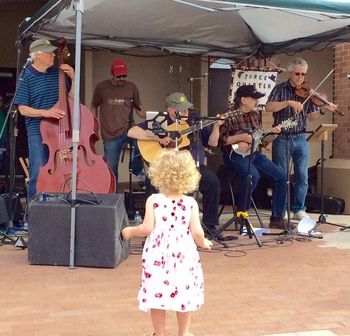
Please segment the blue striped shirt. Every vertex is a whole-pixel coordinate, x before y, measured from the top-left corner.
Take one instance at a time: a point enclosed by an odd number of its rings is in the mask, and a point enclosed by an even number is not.
[[[285,120],[289,118],[294,117],[298,118],[298,125],[294,129],[290,128],[289,131],[305,131],[307,128],[307,114],[310,113],[315,112],[319,110],[318,106],[312,103],[309,99],[305,104],[303,109],[300,113],[296,114],[293,109],[289,106],[277,112],[274,112],[273,115],[274,121],[273,126],[279,125]],[[268,99],[268,102],[281,102],[289,100],[294,100],[303,103],[304,99],[300,97],[295,94],[295,88],[293,88],[288,79],[288,81],[279,84],[274,87]]]
[[[44,72],[40,72],[30,65],[27,69],[20,83],[15,103],[17,105],[23,105],[37,109],[49,109],[55,105],[59,98],[58,79],[59,70],[57,66],[53,66],[49,68]],[[27,117],[26,115],[25,120],[28,136],[40,134],[40,127],[41,117]]]

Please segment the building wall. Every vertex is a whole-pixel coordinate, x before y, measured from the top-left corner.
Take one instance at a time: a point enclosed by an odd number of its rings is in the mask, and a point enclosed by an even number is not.
[[[0,41],[0,67],[16,68],[17,62],[17,51],[15,43],[18,37],[18,28],[22,21],[27,17],[31,17],[38,9],[44,5],[47,1],[43,0],[19,1],[14,0],[10,1],[5,1],[0,3],[0,24],[1,28]],[[26,58],[27,54],[23,57]]]
[[[343,112],[345,116],[334,115],[334,121],[338,126],[334,133],[334,158],[339,159],[350,159],[350,118],[349,114],[350,110],[350,81],[348,77],[350,74],[350,43],[337,45],[335,48],[334,57],[335,76],[334,91],[334,97],[335,101],[341,108],[341,112]]]

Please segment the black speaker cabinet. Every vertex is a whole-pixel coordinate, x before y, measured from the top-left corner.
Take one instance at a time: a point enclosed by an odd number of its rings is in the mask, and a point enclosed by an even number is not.
[[[130,243],[121,239],[121,230],[129,224],[128,217],[125,208],[123,195],[117,194],[98,194],[101,204],[90,204],[92,198],[85,195],[77,195],[75,243],[74,265],[79,266],[112,268],[116,266],[129,256]],[[71,205],[65,201],[65,195],[46,195],[45,200],[37,201],[32,201],[29,210],[28,237],[28,260],[30,264],[47,265],[69,265],[71,220]]]
[[[0,225],[4,225],[8,223],[10,219],[8,213],[7,205],[6,201],[3,196],[4,195],[0,195]]]
[[[17,193],[12,194],[12,198],[11,209],[10,208],[10,195],[8,193],[0,195],[0,224],[8,223],[11,219],[13,223],[17,224],[22,217],[23,209],[21,203],[19,194]]]

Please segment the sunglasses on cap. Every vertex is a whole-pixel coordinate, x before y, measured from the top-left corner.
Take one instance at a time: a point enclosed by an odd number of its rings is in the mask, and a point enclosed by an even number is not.
[[[306,73],[300,72],[294,72],[295,76],[301,76],[305,77],[306,75]]]

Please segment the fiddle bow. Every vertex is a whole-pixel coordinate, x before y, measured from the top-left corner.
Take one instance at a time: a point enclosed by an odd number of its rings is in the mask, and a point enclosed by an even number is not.
[[[316,87],[317,88],[313,89],[308,86],[304,83],[301,85],[296,87],[295,90],[297,95],[305,99],[302,104],[303,106],[309,99],[313,99],[312,100],[315,104],[320,106],[322,104],[326,105],[330,105],[331,103],[324,97],[319,93],[318,94],[317,90],[324,82],[334,71],[334,69],[332,69],[325,77]],[[338,107],[334,111],[339,115],[344,116],[344,114]],[[308,96],[305,98],[306,94]]]

